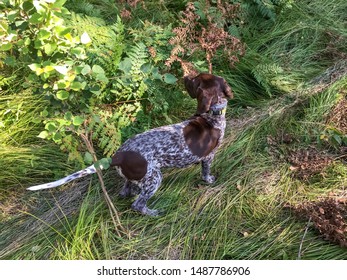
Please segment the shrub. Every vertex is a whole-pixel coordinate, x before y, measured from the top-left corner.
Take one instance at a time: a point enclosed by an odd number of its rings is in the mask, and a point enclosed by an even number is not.
[[[103,20],[90,17],[83,17],[73,14],[63,7],[65,0],[12,1],[8,0],[3,4],[0,16],[0,51],[4,52],[6,58],[4,62],[7,67],[16,67],[20,64],[30,68],[31,74],[27,76],[23,86],[34,89],[34,93],[45,97],[49,102],[49,106],[37,116],[35,122],[44,124],[44,129],[37,137],[52,140],[60,145],[62,149],[69,151],[70,159],[82,162],[83,158],[79,152],[81,143],[80,134],[91,133],[105,155],[110,156],[120,144],[126,127],[131,126],[136,119],[137,114],[143,110],[151,92],[147,92],[148,85],[155,82],[171,84],[175,83],[177,79],[169,73],[163,75],[159,73],[159,69],[153,66],[147,47],[141,42],[127,46],[124,36],[124,26],[120,18],[112,25],[107,25]],[[74,27],[67,26],[69,21]]]

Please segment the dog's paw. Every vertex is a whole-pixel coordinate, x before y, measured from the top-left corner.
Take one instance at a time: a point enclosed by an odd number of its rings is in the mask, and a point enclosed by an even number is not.
[[[146,207],[147,208],[145,208],[138,210],[136,210],[140,212],[144,215],[153,217],[157,217],[161,215],[161,211],[154,209],[150,209]]]
[[[215,176],[211,175],[207,175],[209,176],[204,176],[203,179],[204,181],[210,184],[214,183],[216,180]]]

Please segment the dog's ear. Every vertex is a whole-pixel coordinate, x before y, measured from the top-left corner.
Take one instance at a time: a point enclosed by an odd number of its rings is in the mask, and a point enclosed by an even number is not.
[[[198,90],[200,85],[200,79],[198,77],[194,78],[190,78],[187,76],[185,76],[184,79],[184,83],[185,87],[188,92],[189,95],[193,98],[197,98],[198,94]]]
[[[234,97],[233,92],[231,89],[231,88],[225,80],[226,79],[222,78],[222,88],[223,92],[225,95],[227,99],[232,99]]]

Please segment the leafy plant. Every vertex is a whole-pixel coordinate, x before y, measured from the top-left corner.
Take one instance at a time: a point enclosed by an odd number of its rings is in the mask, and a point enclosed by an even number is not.
[[[320,140],[326,143],[335,149],[339,150],[341,146],[347,146],[347,135],[345,134],[341,131],[336,128],[331,126],[327,126],[324,130],[320,136]]]
[[[257,16],[257,14],[264,18],[273,22],[275,21],[278,14],[279,14],[284,10],[288,8],[291,8],[294,2],[293,0],[249,0],[245,1],[244,6],[248,8],[245,9],[253,16]]]
[[[0,50],[8,52],[10,59],[4,62],[9,65],[9,61],[16,60],[24,62],[34,72],[27,77],[24,87],[36,87],[38,93],[46,96],[51,105],[38,116],[37,121],[44,121],[46,130],[40,133],[39,138],[49,138],[59,143],[65,135],[68,127],[71,131],[83,123],[83,117],[78,115],[86,109],[89,102],[87,94],[92,85],[88,84],[88,74],[92,79],[95,85],[105,82],[105,77],[101,68],[96,65],[92,67],[90,72],[85,71],[90,66],[85,63],[86,55],[85,45],[90,44],[91,40],[86,32],[79,37],[73,35],[71,28],[65,26],[62,17],[69,12],[63,7],[64,1],[60,0],[54,1],[45,1],[8,1],[6,7],[1,14],[2,33],[0,34],[2,38]],[[61,112],[57,117],[56,110]],[[69,111],[74,111],[78,114],[73,114]]]
[[[196,52],[204,52],[206,61],[208,65],[208,71],[212,74],[212,59],[220,48],[224,54],[224,57],[228,60],[231,65],[238,61],[238,57],[243,55],[244,51],[244,47],[240,40],[224,29],[225,24],[231,25],[236,17],[236,15],[240,8],[240,4],[231,4],[221,1],[217,1],[216,5],[212,5],[212,1],[201,1],[197,2],[188,2],[186,6],[186,10],[181,14],[179,26],[173,29],[175,36],[168,41],[173,47],[171,54],[166,63],[169,68],[175,61],[179,61],[185,73],[193,72],[192,63],[185,61],[185,56],[191,56]]]
[[[119,16],[114,24],[108,26],[102,19],[70,13],[63,5],[66,0],[52,0],[22,1],[7,1],[4,9],[0,15],[1,25],[0,42],[0,50],[6,53],[8,57],[4,62],[9,68],[19,61],[28,67],[32,72],[27,78],[23,86],[37,88],[35,93],[45,97],[49,102],[49,106],[38,115],[34,122],[44,124],[44,129],[37,137],[52,140],[70,153],[69,159],[82,161],[82,157],[79,151],[79,147],[82,143],[78,136],[94,127],[97,122],[97,127],[94,137],[102,151],[108,156],[112,154],[121,143],[122,135],[121,131],[136,120],[136,115],[143,109],[150,97],[147,92],[148,84],[155,80],[168,84],[173,84],[178,80],[170,73],[160,74],[158,68],[153,66],[149,57],[150,52],[143,43],[139,42],[125,50],[124,26]],[[7,84],[4,78],[2,84]]]

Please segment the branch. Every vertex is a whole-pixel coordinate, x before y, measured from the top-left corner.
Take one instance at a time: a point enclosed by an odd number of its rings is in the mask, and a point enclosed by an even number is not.
[[[121,237],[121,233],[128,235],[127,231],[122,225],[119,216],[118,212],[109,196],[104,183],[101,170],[97,168],[96,171],[102,190],[107,204],[109,209],[114,226],[117,233],[119,237]],[[89,140],[88,136],[84,134],[80,134],[81,137],[85,143],[88,151],[93,157],[94,162],[96,162],[97,158],[91,141]]]
[[[310,221],[311,223],[311,217],[310,217],[306,226],[305,231],[300,244],[299,249],[298,255],[297,259],[300,260],[301,258],[302,253],[302,249],[303,243],[309,227]]]

